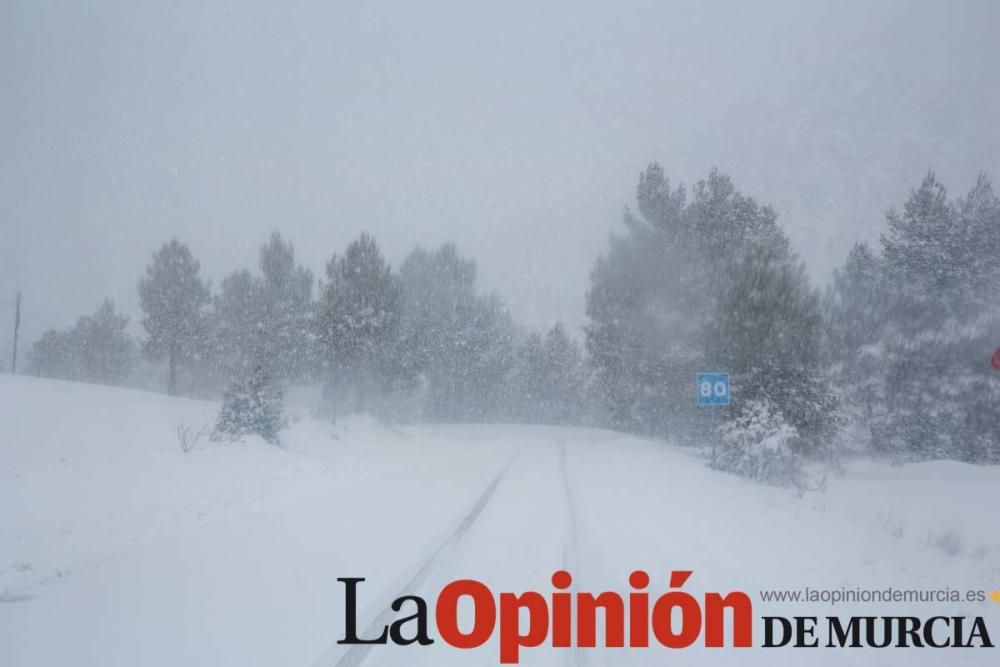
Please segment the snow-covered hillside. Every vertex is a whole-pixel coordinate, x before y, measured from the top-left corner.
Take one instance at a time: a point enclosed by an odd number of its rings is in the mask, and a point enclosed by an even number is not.
[[[494,591],[552,591],[549,576],[560,567],[571,571],[578,590],[628,592],[627,574],[640,567],[652,573],[651,590],[665,591],[671,569],[695,570],[686,592],[746,590],[754,600],[754,616],[848,614],[980,615],[1000,631],[1000,604],[828,605],[762,602],[760,589],[1000,589],[1000,468],[936,462],[894,468],[870,463],[852,465],[823,491],[797,495],[708,470],[696,452],[605,431],[519,426],[388,426],[357,417],[332,426],[295,409],[281,449],[256,441],[217,444],[203,437],[189,453],[182,450],[176,429],[210,424],[217,404],[72,383],[0,375],[0,665],[208,665],[497,664],[496,642],[465,652],[437,643],[429,647],[376,647],[365,653],[336,643],[344,628],[343,588],[337,577],[364,577],[358,622],[363,630],[397,595],[418,594],[431,601],[447,582],[464,577],[485,581]],[[795,649],[602,651],[523,649],[522,664],[701,664],[803,664]],[[841,664],[847,653],[855,664],[939,664],[943,653],[834,649],[809,653],[809,664]],[[948,661],[993,665],[993,650],[948,651]]]

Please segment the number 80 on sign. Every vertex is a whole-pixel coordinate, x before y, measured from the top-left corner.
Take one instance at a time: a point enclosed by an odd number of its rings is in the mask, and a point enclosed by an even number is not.
[[[697,400],[699,405],[728,405],[730,402],[730,380],[729,373],[698,373],[696,378],[697,392]]]

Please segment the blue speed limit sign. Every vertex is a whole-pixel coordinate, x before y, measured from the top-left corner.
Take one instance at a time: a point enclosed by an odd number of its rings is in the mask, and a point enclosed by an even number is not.
[[[699,405],[728,405],[730,402],[730,380],[729,373],[698,373],[696,378],[697,400]]]

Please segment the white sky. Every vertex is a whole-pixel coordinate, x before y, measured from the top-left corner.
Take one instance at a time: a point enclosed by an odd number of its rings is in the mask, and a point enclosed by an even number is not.
[[[138,321],[136,284],[153,250],[173,235],[188,243],[214,284],[233,269],[255,265],[258,247],[275,227],[294,243],[299,258],[320,276],[327,259],[364,230],[372,232],[396,267],[413,244],[435,245],[450,239],[478,262],[481,287],[500,293],[521,323],[539,329],[561,319],[574,329],[582,324],[589,270],[632,199],[638,173],[650,160],[660,160],[673,181],[694,182],[715,166],[730,174],[741,190],[773,205],[817,283],[823,283],[856,239],[877,240],[888,207],[897,206],[932,166],[955,194],[970,188],[979,170],[1000,178],[1000,2],[980,2],[545,2],[91,2],[4,0],[0,13],[0,302],[24,290],[26,343],[51,326],[63,327],[109,296]],[[9,343],[8,310],[0,306],[0,349]]]

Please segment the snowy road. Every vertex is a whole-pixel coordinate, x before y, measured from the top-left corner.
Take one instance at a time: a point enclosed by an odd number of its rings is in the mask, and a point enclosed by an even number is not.
[[[756,599],[761,588],[882,588],[987,587],[996,562],[970,562],[945,555],[935,548],[915,548],[890,531],[858,525],[856,519],[832,510],[826,498],[797,498],[785,491],[765,489],[719,476],[703,467],[690,453],[612,434],[581,430],[511,429],[523,449],[479,519],[452,549],[429,565],[430,572],[421,585],[400,590],[397,595],[417,593],[431,601],[447,582],[467,577],[489,582],[493,591],[552,591],[549,575],[561,567],[573,573],[575,587],[582,591],[628,591],[628,573],[644,568],[665,591],[670,569],[692,569],[696,572],[686,590],[698,596],[705,591],[745,590],[754,597],[756,614],[917,614],[921,610],[890,605],[794,606],[759,603]],[[537,648],[522,650],[521,664],[557,665],[706,664],[802,664],[802,655],[795,651],[752,653],[694,648],[668,654],[660,647],[642,650]],[[378,647],[365,664],[496,665],[499,650],[495,635],[487,645],[471,651],[458,651],[439,642],[431,647]],[[809,664],[904,664],[935,663],[935,657],[904,650],[891,654],[840,649],[811,654]],[[932,606],[933,613],[985,613],[1000,621],[995,605]],[[960,664],[990,664],[995,655],[962,652],[948,658]]]
[[[996,469],[944,464],[898,468],[858,465],[823,492],[803,495],[748,483],[707,469],[695,452],[605,431],[512,426],[385,427],[359,419],[336,426],[302,418],[288,431],[286,451],[253,442],[242,445],[205,444],[185,455],[173,435],[177,423],[209,419],[215,405],[154,395],[35,380],[0,378],[0,417],[14,429],[0,456],[0,665],[298,665],[498,665],[497,637],[475,650],[457,650],[439,641],[428,647],[343,646],[344,590],[339,577],[366,577],[359,590],[358,630],[373,634],[394,616],[388,604],[400,595],[419,595],[432,604],[445,584],[464,577],[483,581],[495,592],[553,591],[550,576],[560,568],[573,573],[573,590],[629,592],[628,573],[640,568],[651,573],[650,591],[665,591],[671,569],[693,569],[686,592],[746,590],[754,600],[754,615],[977,614],[1000,630],[1000,605],[987,602],[896,607],[764,603],[757,591],[773,588],[1000,588],[1000,549],[996,511],[1000,475]],[[803,664],[798,650],[538,649],[522,649],[521,665]],[[808,664],[940,664],[941,652],[832,649],[811,652]],[[948,651],[947,660],[961,664],[996,664],[995,650]],[[54,410],[66,418],[57,424],[47,417]]]

